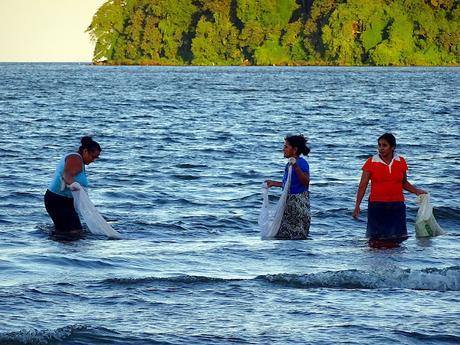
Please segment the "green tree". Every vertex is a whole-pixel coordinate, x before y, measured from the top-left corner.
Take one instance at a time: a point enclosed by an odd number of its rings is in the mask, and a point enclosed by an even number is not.
[[[287,48],[280,45],[278,35],[274,35],[267,38],[264,42],[262,46],[258,47],[254,52],[254,60],[257,65],[285,65],[290,63],[289,52]]]
[[[231,65],[252,63],[258,65],[322,64],[369,65],[449,65],[460,64],[460,2],[456,0],[108,0],[96,12],[87,30],[95,44],[93,61],[117,64],[170,64]]]
[[[380,65],[404,65],[408,63],[415,50],[415,43],[413,39],[414,25],[401,3],[396,1],[388,7],[389,17],[390,17],[389,24],[386,29],[386,34],[387,38],[377,45],[374,50],[370,53],[370,60],[373,64]]]
[[[143,58],[152,63],[159,64],[160,62],[160,54],[162,37],[161,33],[158,28],[159,21],[157,17],[151,15],[146,18],[145,23],[144,34],[142,38],[142,41],[140,46],[143,52]]]
[[[390,19],[387,14],[386,5],[384,1],[377,1],[373,2],[367,2],[364,12],[359,13],[360,29],[359,40],[362,46],[363,52],[363,62],[368,62],[368,58],[370,51],[374,49],[384,38],[386,34],[386,28],[388,27]]]
[[[363,50],[359,39],[362,29],[363,16],[360,14],[363,8],[367,9],[369,5],[368,1],[359,2],[351,0],[347,3],[339,4],[335,10],[331,14],[327,23],[323,26],[322,33],[322,38],[323,46],[326,47],[324,54],[325,58],[332,63],[337,63],[343,65],[353,64],[358,65],[362,63],[362,58]]]
[[[241,43],[240,43],[247,58],[258,64],[285,64],[289,59],[289,49],[281,45],[282,35],[286,30],[294,11],[300,7],[295,0],[285,0],[281,1],[275,0],[237,0],[237,6],[236,11],[238,19],[242,22],[243,28],[240,37]]]
[[[129,18],[128,24],[125,28],[124,32],[125,36],[126,52],[126,59],[137,61],[143,56],[143,52],[141,48],[141,41],[144,31],[144,24],[145,14],[142,8],[137,8],[134,12]]]
[[[322,38],[323,32],[323,27],[328,21],[331,14],[339,4],[339,0],[317,0],[312,2],[311,7],[307,8],[308,13],[304,28],[303,37],[305,38],[303,44],[309,63],[318,63],[323,61],[327,47],[324,46]]]
[[[162,41],[160,53],[161,59],[170,63],[182,63],[187,62],[181,54],[180,50],[183,45],[188,43],[183,40],[189,32],[192,21],[192,17],[198,8],[189,0],[149,0],[149,9],[151,13],[159,19],[158,28],[162,36]]]
[[[202,65],[233,65],[242,63],[242,55],[239,46],[238,37],[239,31],[233,24],[230,17],[231,0],[207,0],[203,2],[203,14],[197,24],[195,36],[192,41],[193,64]]]
[[[292,63],[297,64],[304,64],[308,59],[303,43],[304,39],[305,39],[303,35],[304,29],[304,25],[300,19],[296,21],[288,24],[284,33],[281,40],[281,44],[287,51],[289,58],[288,64]]]
[[[89,33],[91,38],[95,43],[95,48],[92,61],[97,62],[105,60],[111,60],[113,56],[115,47],[118,39],[123,30],[124,26],[123,0],[115,0],[113,1],[108,1],[101,6],[93,17],[92,21],[87,30]]]

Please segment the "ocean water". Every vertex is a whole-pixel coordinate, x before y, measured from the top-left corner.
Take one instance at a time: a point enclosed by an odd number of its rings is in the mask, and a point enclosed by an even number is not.
[[[460,160],[457,149],[460,138],[460,68],[340,68],[318,67],[291,68],[123,67],[100,67],[83,64],[0,64],[0,290],[0,344],[460,344]],[[396,133],[399,152],[409,163],[409,181],[430,192],[437,220],[447,234],[425,241],[414,237],[417,206],[414,195],[406,194],[409,239],[397,250],[369,250],[365,241],[366,201],[359,221],[350,218],[363,160],[375,153],[377,137],[385,131]],[[91,134],[102,146],[101,158],[89,167],[90,197],[110,224],[123,235],[123,240],[109,240],[89,234],[75,242],[58,241],[51,236],[52,224],[43,206],[43,195],[61,156],[78,148],[80,136]],[[257,219],[262,202],[261,186],[264,179],[281,179],[285,162],[282,153],[284,136],[301,132],[309,138],[310,148],[312,223],[309,241],[260,241]],[[271,189],[271,200],[274,204],[281,191]]]

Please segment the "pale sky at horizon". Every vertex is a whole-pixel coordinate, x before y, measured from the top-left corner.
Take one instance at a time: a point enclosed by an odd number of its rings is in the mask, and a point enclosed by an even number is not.
[[[0,62],[91,62],[95,45],[91,42],[89,34],[85,32],[98,8],[108,0],[0,0]]]

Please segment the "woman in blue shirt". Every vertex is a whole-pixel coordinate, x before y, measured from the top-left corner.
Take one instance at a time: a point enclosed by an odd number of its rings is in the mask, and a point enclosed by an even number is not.
[[[308,155],[310,150],[307,146],[307,139],[302,135],[295,135],[286,137],[283,149],[284,157],[290,159],[286,166],[282,182],[269,180],[265,181],[268,188],[273,187],[284,187],[287,179],[289,163],[292,165],[291,183],[280,228],[275,238],[278,239],[306,239],[308,235],[310,226],[311,218],[309,192],[310,175],[308,162],[300,155]]]
[[[55,226],[56,235],[67,237],[78,237],[82,231],[82,226],[78,215],[75,210],[73,201],[72,190],[79,190],[74,182],[76,182],[84,188],[88,188],[88,182],[85,170],[85,166],[93,162],[99,157],[101,150],[100,145],[89,136],[86,136],[81,139],[81,145],[77,152],[65,155],[60,161],[55,171],[54,176],[44,196],[45,207]]]

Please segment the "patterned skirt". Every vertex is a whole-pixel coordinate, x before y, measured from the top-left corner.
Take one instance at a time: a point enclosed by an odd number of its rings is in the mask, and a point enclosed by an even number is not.
[[[308,237],[311,220],[310,203],[309,191],[297,194],[289,194],[287,197],[286,206],[281,223],[280,229],[275,237],[276,239],[291,240],[303,240]]]

